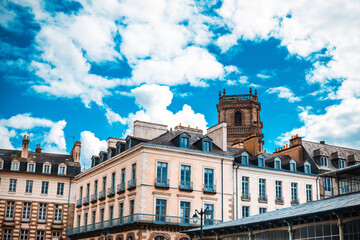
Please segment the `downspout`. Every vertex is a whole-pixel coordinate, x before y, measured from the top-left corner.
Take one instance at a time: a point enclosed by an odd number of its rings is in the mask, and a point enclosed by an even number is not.
[[[71,178],[70,176],[69,190],[68,197],[68,201],[67,214],[66,225],[66,229],[65,240],[67,239],[68,231],[68,225],[69,215],[70,211],[69,213],[70,202],[70,198],[71,194],[70,195],[71,187]]]
[[[316,183],[316,200],[319,200],[319,188],[318,190],[319,186],[319,182],[318,184],[319,176],[317,176]]]
[[[238,219],[238,205],[239,207],[238,202],[238,166],[236,166],[236,219]]]
[[[222,190],[221,194],[222,202],[222,223],[224,220],[224,198],[223,183],[223,160],[224,160],[222,157],[221,164],[221,188]]]

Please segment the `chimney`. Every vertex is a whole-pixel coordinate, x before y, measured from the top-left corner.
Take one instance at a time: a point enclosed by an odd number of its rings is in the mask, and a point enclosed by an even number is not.
[[[36,153],[41,153],[41,148],[40,144],[37,144],[37,146],[35,150]]]
[[[259,153],[263,152],[263,147],[262,149],[263,143],[262,139],[254,134],[245,139],[244,142],[245,148],[250,154],[254,156],[259,154]]]
[[[290,147],[292,147],[298,145],[302,145],[302,137],[299,137],[297,133],[295,136],[291,137],[290,142],[289,148]]]
[[[29,136],[24,135],[24,138],[22,143],[22,147],[21,158],[26,158],[28,157],[29,141]]]
[[[79,142],[77,141],[74,145],[72,149],[70,154],[72,158],[73,161],[77,163],[80,163],[80,158],[81,146],[81,142]]]
[[[228,123],[222,122],[207,129],[207,136],[209,136],[217,146],[221,148],[223,151],[227,151],[227,124]]]
[[[160,124],[147,122],[143,121],[136,120],[133,124],[133,136],[145,139],[149,139],[150,140],[155,138],[167,132],[167,125]]]
[[[319,143],[324,145],[325,143],[325,141],[319,141],[321,142]]]

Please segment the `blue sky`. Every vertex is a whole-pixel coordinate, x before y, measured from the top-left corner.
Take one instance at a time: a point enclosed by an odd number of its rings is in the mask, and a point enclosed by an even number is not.
[[[0,148],[20,148],[23,134],[31,134],[30,148],[34,149],[38,142],[48,152],[69,152],[76,140],[82,142],[82,162],[88,164],[90,157],[106,147],[106,138],[111,137],[121,137],[131,134],[133,121],[137,119],[161,123],[173,127],[180,123],[205,129],[217,123],[217,112],[218,92],[226,87],[227,94],[247,94],[250,87],[257,90],[262,105],[261,118],[264,124],[265,149],[270,152],[287,143],[290,136],[297,134],[313,141],[325,140],[329,143],[359,148],[360,118],[360,25],[360,4],[356,1],[349,1],[345,4],[341,1],[303,1],[295,3],[283,0],[268,1],[264,0],[247,1],[233,0],[216,1],[166,0],[143,1],[137,0],[118,1],[114,0],[97,1],[52,1],[13,0],[0,3],[0,48],[1,56],[0,79]]]

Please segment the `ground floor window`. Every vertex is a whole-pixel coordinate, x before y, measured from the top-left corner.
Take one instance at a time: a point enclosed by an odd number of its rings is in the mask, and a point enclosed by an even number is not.
[[[317,237],[319,237],[330,240],[335,240],[339,239],[339,229],[337,225],[338,224],[321,224],[317,225],[313,225],[297,229],[294,230],[294,239],[301,239],[305,240],[316,239],[321,239]]]
[[[59,240],[61,237],[61,232],[55,231],[54,231],[52,235],[52,240]]]
[[[4,229],[3,234],[3,240],[11,240],[12,238],[12,229]]]
[[[28,240],[29,238],[29,230],[25,230],[23,228],[20,232],[20,240]]]
[[[37,231],[37,233],[36,240],[45,240],[45,231]]]
[[[345,239],[360,239],[360,220],[356,220],[354,221],[348,222],[344,224],[344,235]]]

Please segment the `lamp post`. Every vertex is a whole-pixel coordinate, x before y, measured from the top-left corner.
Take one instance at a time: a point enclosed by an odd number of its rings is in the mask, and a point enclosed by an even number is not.
[[[193,220],[195,224],[199,219],[198,215],[197,214],[201,215],[200,216],[200,240],[203,240],[203,217],[204,215],[204,219],[210,220],[212,217],[212,216],[208,210],[208,206],[204,211],[201,207],[200,213],[196,208],[195,210],[195,214],[193,216]]]
[[[110,232],[104,230],[101,232],[101,236],[106,240],[109,239],[107,238],[111,236]]]

